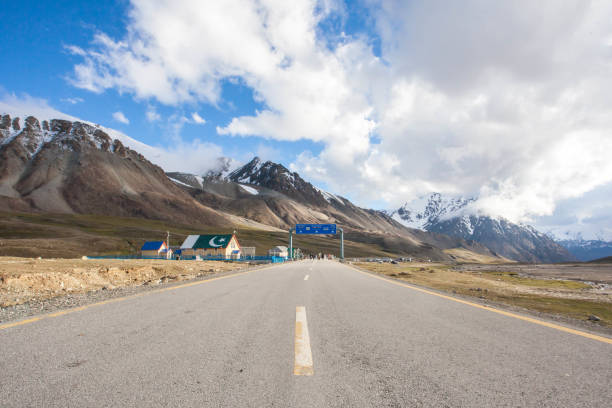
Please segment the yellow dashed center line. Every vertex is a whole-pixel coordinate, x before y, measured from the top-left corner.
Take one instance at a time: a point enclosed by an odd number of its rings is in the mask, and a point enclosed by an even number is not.
[[[296,309],[295,340],[295,350],[294,371],[294,375],[307,376],[311,376],[314,374],[312,354],[311,352],[310,341],[307,323],[305,307],[299,305]]]

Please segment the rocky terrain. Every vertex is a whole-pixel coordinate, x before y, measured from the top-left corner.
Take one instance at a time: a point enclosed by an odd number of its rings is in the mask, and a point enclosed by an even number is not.
[[[484,245],[496,254],[512,260],[524,262],[540,262],[544,263],[572,261],[577,259],[568,250],[557,243],[545,234],[528,225],[513,223],[501,217],[493,217],[485,215],[475,214],[469,211],[469,206],[475,199],[449,199],[435,193],[418,203],[422,206],[416,209],[407,204],[398,209],[387,213],[394,219],[408,226],[477,242]]]
[[[161,168],[153,164],[139,153],[125,146],[120,140],[111,138],[106,132],[91,124],[57,119],[41,122],[32,116],[26,117],[22,128],[20,118],[12,118],[6,113],[0,120],[0,210],[8,211],[89,214],[129,217],[139,217],[215,226],[240,224],[246,221],[220,213],[203,205],[169,180]]]
[[[209,275],[248,267],[248,264],[242,264],[211,262],[150,260],[76,259],[41,259],[0,257],[0,308],[16,305],[33,301],[39,301],[69,294],[76,294],[102,290],[111,290],[119,287],[149,285],[158,285],[162,283],[192,279]]]

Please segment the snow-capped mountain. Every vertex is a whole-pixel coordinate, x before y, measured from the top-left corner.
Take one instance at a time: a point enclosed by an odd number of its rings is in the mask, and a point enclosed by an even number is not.
[[[5,114],[0,117],[0,146],[19,145],[24,148],[27,154],[27,159],[32,160],[41,150],[47,144],[58,146],[63,150],[72,150],[77,149],[77,143],[86,143],[101,150],[112,152],[125,150],[124,141],[134,145],[138,142],[118,132],[118,137],[113,138],[105,128],[85,122],[73,122],[61,119],[43,120],[42,124],[36,117],[28,116],[23,123],[23,129],[20,117],[11,118],[10,114]]]
[[[269,161],[262,162],[259,157],[254,157],[250,162],[230,173],[226,179],[238,183],[253,185],[263,187],[280,192],[283,194],[300,202],[312,205],[322,206],[328,203],[331,195],[325,196],[320,190],[316,188],[310,183],[301,178],[298,173],[292,172],[283,165]],[[338,200],[339,205],[344,203],[340,200]]]
[[[0,118],[0,209],[7,211],[95,214],[118,216],[133,216],[180,221],[187,223],[196,220],[218,225],[227,220],[223,215],[202,205],[169,180],[161,168],[152,163],[140,153],[125,146],[121,140],[110,136],[116,132],[107,133],[104,128],[84,122],[61,119],[40,120],[32,115],[23,120],[4,113]],[[124,137],[134,145],[139,142]]]
[[[589,261],[606,257],[612,256],[612,242],[601,240],[586,240],[579,238],[577,239],[572,239],[556,240],[557,243],[565,248],[578,259],[582,261]]]
[[[161,157],[165,154],[163,150],[157,148],[138,141],[115,129],[109,128],[59,112],[47,112],[43,111],[38,114],[28,114],[18,110],[8,112],[0,116],[2,139],[1,144],[5,144],[27,127],[27,118],[31,117],[37,121],[41,130],[44,135],[40,142],[43,143],[50,140],[57,131],[53,129],[52,124],[71,123],[77,123],[87,127],[87,129],[91,129],[91,133],[96,130],[100,131],[104,133],[113,140],[118,140],[123,145],[137,152],[145,157],[150,161],[157,163]]]
[[[391,217],[409,227],[448,235],[478,242],[486,246],[496,253],[512,260],[528,262],[561,262],[575,259],[569,252],[546,235],[538,231],[530,225],[513,223],[501,217],[494,217],[477,213],[469,206],[477,200],[470,198],[447,198],[435,192],[429,196],[404,205],[400,208],[388,213]]]
[[[387,213],[393,218],[407,227],[418,229],[427,230],[430,225],[442,219],[460,216],[461,214],[469,204],[475,201],[474,199],[454,198],[447,198],[438,193],[434,193],[429,196],[422,197],[409,203],[408,202],[398,209]]]

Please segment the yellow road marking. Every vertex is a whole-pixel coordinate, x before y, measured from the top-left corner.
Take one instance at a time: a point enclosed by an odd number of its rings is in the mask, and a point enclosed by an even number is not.
[[[94,307],[136,298],[153,294],[180,289],[193,286],[199,285],[210,282],[238,276],[253,272],[271,268],[272,267],[266,267],[227,275],[223,276],[174,286],[145,292],[129,296],[114,298],[90,304],[38,316],[33,317],[23,320],[2,324],[0,326],[0,330],[1,330],[36,322],[44,319],[57,317]]]
[[[295,340],[295,350],[294,371],[294,375],[312,376],[314,374],[313,363],[308,330],[305,307],[299,305],[296,309]]]
[[[612,344],[612,339],[582,331],[574,329],[537,319],[497,309],[491,307],[445,295],[432,291],[420,288],[412,285],[399,282],[371,274],[360,270],[352,266],[351,269],[355,270],[367,276],[387,282],[395,285],[400,286],[424,293],[442,298],[499,314],[510,317],[547,327],[587,338],[605,343]]]
[[[307,275],[304,277],[304,281],[307,281],[309,279],[309,275]]]

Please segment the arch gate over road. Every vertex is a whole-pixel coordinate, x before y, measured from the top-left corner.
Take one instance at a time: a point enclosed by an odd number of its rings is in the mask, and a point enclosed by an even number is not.
[[[339,227],[335,224],[296,224],[294,228],[289,229],[289,255],[290,259],[293,259],[293,233],[298,234],[321,235],[335,235],[339,229],[340,233],[340,259],[344,259],[344,246],[343,229]]]

